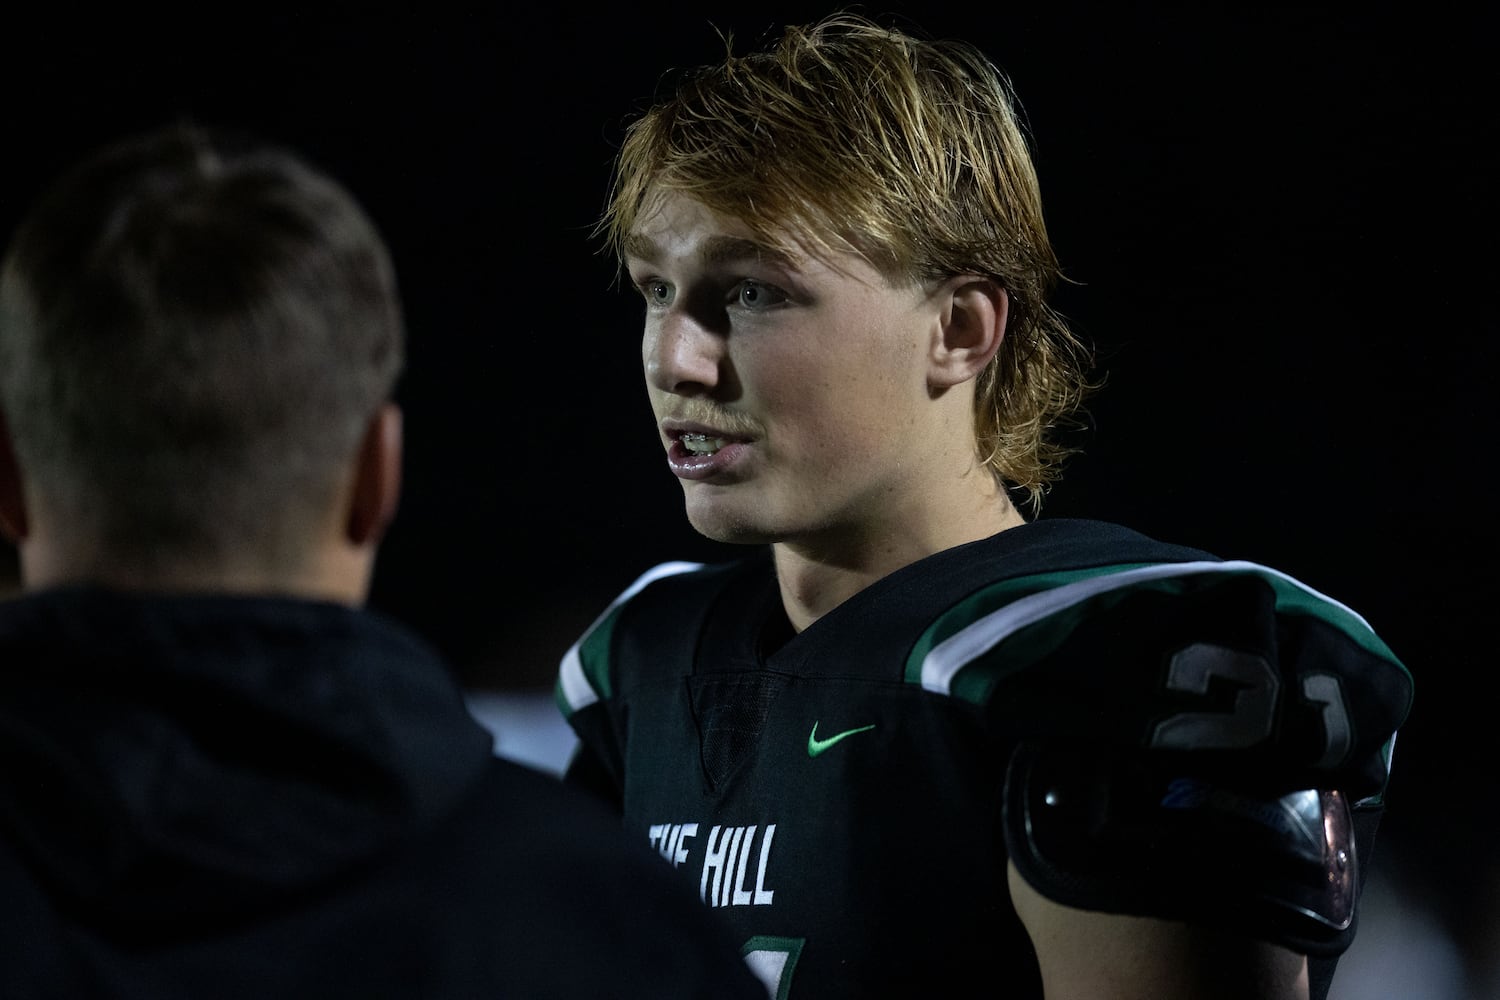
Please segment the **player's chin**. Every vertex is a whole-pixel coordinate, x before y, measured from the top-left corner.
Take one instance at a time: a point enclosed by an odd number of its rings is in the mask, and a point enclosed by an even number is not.
[[[767,518],[765,506],[742,496],[726,496],[723,489],[704,489],[701,484],[694,484],[685,489],[685,507],[688,521],[697,532],[714,541],[733,544],[766,544],[776,541],[779,536],[771,520]]]

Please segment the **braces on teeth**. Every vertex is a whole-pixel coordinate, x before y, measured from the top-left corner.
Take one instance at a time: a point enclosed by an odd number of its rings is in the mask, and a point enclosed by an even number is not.
[[[680,439],[683,446],[688,452],[695,454],[712,454],[718,451],[726,443],[724,439],[715,437],[711,438],[705,434],[687,433],[682,435]]]

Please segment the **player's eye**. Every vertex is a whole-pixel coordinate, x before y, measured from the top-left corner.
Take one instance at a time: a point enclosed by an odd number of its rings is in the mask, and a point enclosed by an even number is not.
[[[672,302],[673,294],[672,286],[668,282],[653,278],[649,278],[638,282],[637,287],[649,306],[659,307],[668,305]]]
[[[787,295],[774,286],[751,279],[745,279],[736,285],[733,292],[733,299],[735,304],[750,310],[761,310],[770,308],[783,303],[787,300]]]

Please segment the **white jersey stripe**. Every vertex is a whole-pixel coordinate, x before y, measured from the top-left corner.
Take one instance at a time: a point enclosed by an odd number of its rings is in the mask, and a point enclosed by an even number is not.
[[[1368,623],[1354,611],[1281,572],[1252,561],[1202,561],[1159,564],[1095,576],[1021,598],[982,617],[932,648],[923,659],[921,675],[923,689],[948,695],[953,677],[967,664],[1022,628],[1097,595],[1151,580],[1208,573],[1252,573],[1277,578],[1344,612],[1368,629]]]
[[[575,712],[599,700],[599,694],[587,678],[581,662],[580,649],[584,642],[615,609],[653,581],[669,576],[700,569],[703,563],[672,560],[650,568],[613,600],[566,652],[562,660],[559,675],[559,686],[571,712]]]

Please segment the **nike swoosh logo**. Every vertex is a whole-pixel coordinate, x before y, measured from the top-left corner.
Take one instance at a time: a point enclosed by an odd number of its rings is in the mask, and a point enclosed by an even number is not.
[[[874,724],[847,730],[836,734],[826,739],[820,740],[816,736],[818,724],[816,720],[808,739],[807,751],[810,758],[814,758],[823,753],[842,740],[852,735],[874,729]]]

